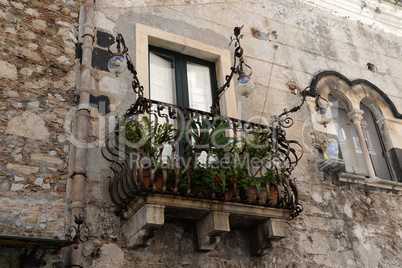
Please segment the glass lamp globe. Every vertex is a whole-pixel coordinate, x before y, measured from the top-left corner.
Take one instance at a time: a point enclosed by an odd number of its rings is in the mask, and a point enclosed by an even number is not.
[[[325,126],[331,121],[332,117],[330,113],[325,109],[318,109],[315,118],[317,123]]]
[[[110,72],[116,75],[116,77],[118,77],[127,70],[127,63],[123,56],[119,55],[115,55],[109,60],[108,65],[107,65]]]
[[[247,99],[249,95],[253,92],[254,88],[254,84],[250,78],[246,75],[241,75],[237,86],[237,90],[240,95],[246,97]]]

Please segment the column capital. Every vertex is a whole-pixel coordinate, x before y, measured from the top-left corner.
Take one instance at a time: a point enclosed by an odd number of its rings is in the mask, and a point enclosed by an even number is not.
[[[360,124],[361,120],[363,119],[363,115],[364,111],[359,109],[355,109],[353,110],[349,111],[347,115],[349,119],[353,121],[354,124]]]

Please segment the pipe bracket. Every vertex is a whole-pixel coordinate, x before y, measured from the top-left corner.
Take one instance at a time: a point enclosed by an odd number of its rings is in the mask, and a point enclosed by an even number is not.
[[[81,175],[85,177],[86,179],[87,177],[86,172],[75,172],[71,175],[71,179],[72,178],[77,175]]]

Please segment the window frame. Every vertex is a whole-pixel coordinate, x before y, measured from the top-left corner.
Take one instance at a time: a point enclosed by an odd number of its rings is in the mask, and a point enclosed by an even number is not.
[[[148,50],[150,45],[181,53],[187,55],[213,62],[215,63],[217,85],[224,85],[226,75],[230,72],[232,65],[232,58],[230,50],[218,47],[195,40],[137,23],[136,25],[135,34],[135,48],[129,48],[130,50],[135,51],[135,58],[137,73],[138,77],[145,89],[149,89],[149,54]],[[221,113],[230,117],[237,118],[238,114],[236,102],[236,97],[233,82],[230,86],[220,100],[219,104]],[[144,97],[149,98],[149,90],[144,90]],[[126,42],[127,44],[134,43],[134,42]]]
[[[154,46],[150,45],[148,51],[149,57],[148,59],[150,63],[150,54],[153,53],[173,58],[175,65],[175,72],[176,100],[177,105],[189,108],[189,92],[188,88],[187,65],[188,62],[207,67],[209,70],[212,102],[218,94],[216,90],[218,87],[217,83],[215,63],[210,61],[205,60],[177,52]],[[151,67],[149,63],[149,68]],[[151,90],[149,86],[149,91]],[[148,79],[150,80],[150,76]]]

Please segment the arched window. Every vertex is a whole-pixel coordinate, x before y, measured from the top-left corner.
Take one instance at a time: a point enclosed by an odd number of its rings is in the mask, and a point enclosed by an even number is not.
[[[381,178],[381,179],[392,180],[389,169],[389,162],[386,155],[385,149],[379,130],[378,126],[372,113],[368,107],[362,103],[360,103],[360,110],[363,112],[360,120],[360,124],[364,140],[363,146],[367,147],[362,149],[362,142],[360,142],[358,133],[349,113],[346,110],[342,102],[333,96],[329,94],[329,101],[332,103],[331,110],[341,153],[341,157],[344,159],[346,172],[359,175],[370,176],[369,171],[371,165],[374,170],[375,176]],[[369,157],[370,163],[366,163],[363,154],[365,149],[367,149]]]
[[[328,99],[333,120],[326,128],[315,128],[319,131],[324,131],[328,138],[334,138],[339,141],[340,160],[328,159],[322,163],[321,170],[337,172],[339,180],[346,181],[353,181],[373,185],[379,181],[389,181],[386,187],[400,187],[391,183],[402,182],[402,143],[400,137],[400,129],[402,129],[402,116],[388,96],[372,83],[361,79],[350,81],[345,76],[333,71],[326,71],[315,76],[312,81],[311,87],[324,98]],[[365,181],[372,179],[378,178],[382,180]]]
[[[363,158],[362,151],[357,133],[352,121],[348,116],[348,113],[345,108],[341,101],[330,95],[329,98],[330,103],[332,103],[331,110],[339,144],[341,156],[345,161],[346,172],[361,175],[368,176],[368,170]]]
[[[371,162],[373,166],[376,176],[382,179],[391,180],[391,177],[389,167],[389,163],[388,159],[386,155],[385,148],[381,137],[379,128],[372,113],[369,108],[362,103],[360,103],[360,108],[363,112],[363,118],[361,124],[366,144],[368,148],[369,153]]]

